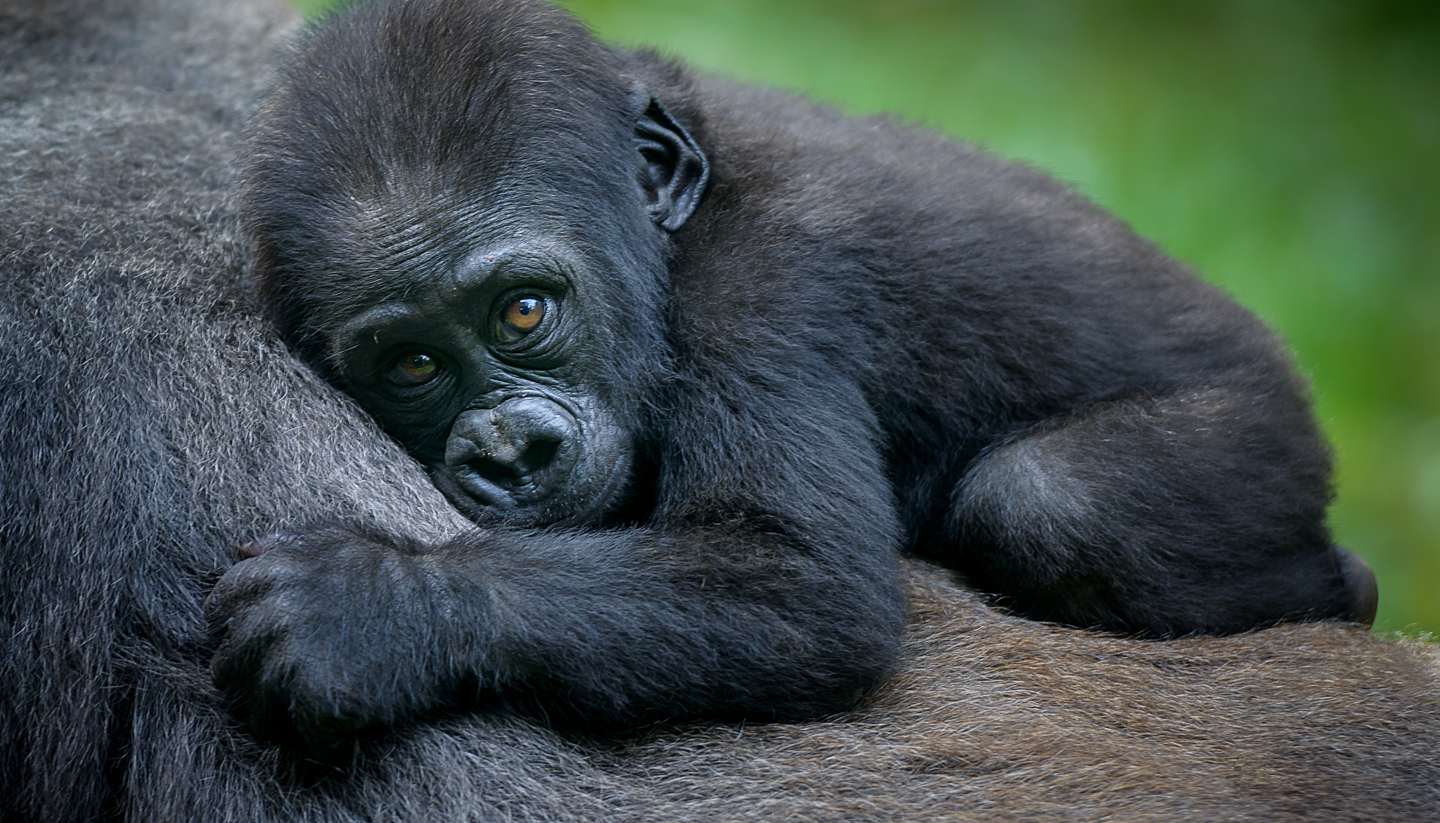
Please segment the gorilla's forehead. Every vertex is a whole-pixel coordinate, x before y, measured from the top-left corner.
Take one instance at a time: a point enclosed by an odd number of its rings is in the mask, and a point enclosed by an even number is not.
[[[577,272],[587,268],[573,220],[559,221],[509,202],[470,204],[428,211],[414,206],[396,209],[362,209],[356,220],[353,235],[339,247],[331,247],[324,269],[336,315],[352,318],[381,304],[403,303],[428,312],[458,311],[509,285],[543,285],[555,291],[569,290]]]
[[[441,271],[460,271],[480,264],[485,259],[528,248],[564,251],[600,216],[596,208],[568,194],[581,183],[559,182],[539,175],[491,181],[459,187],[425,183],[401,172],[383,194],[353,197],[354,209],[342,231],[352,235],[340,251],[354,261],[356,253],[376,270],[388,271],[391,277],[404,279],[412,275],[431,280]]]
[[[495,243],[478,245],[469,253],[430,277],[411,277],[411,287],[400,295],[403,300],[435,305],[436,309],[470,303],[497,290],[517,285],[538,285],[556,292],[567,291],[576,279],[576,273],[585,266],[576,247],[561,236],[532,230],[522,230]]]

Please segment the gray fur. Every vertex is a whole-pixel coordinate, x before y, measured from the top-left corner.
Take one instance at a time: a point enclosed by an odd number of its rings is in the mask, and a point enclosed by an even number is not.
[[[451,718],[363,749],[351,768],[309,782],[288,778],[276,755],[238,730],[210,683],[201,601],[242,540],[307,518],[358,514],[432,540],[466,527],[410,461],[288,353],[260,318],[249,292],[232,202],[238,130],[263,81],[261,66],[290,14],[272,0],[132,0],[101,3],[20,1],[0,9],[0,560],[0,820],[741,820],[1118,818],[1440,820],[1440,664],[1434,647],[1383,641],[1335,623],[1287,626],[1249,635],[1155,643],[1110,638],[1001,616],[927,566],[912,565],[912,622],[903,670],[864,710],[817,724],[667,728],[628,741],[578,742],[499,714]]]

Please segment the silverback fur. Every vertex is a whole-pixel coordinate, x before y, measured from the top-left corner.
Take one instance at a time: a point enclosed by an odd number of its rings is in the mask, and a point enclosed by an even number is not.
[[[4,565],[0,618],[0,820],[741,820],[1118,818],[1440,820],[1440,666],[1434,646],[1385,641],[1339,624],[1291,625],[1252,634],[1161,643],[1116,639],[1002,616],[925,564],[911,565],[912,615],[901,672],[864,709],[823,722],[788,725],[696,725],[601,742],[570,739],[506,716],[462,716],[365,747],[347,769],[299,780],[233,723],[211,684],[201,602],[242,541],[302,518],[358,515],[431,540],[466,528],[411,461],[284,349],[251,298],[232,201],[239,134],[289,12],[272,0],[135,0],[108,2],[10,2],[0,8],[0,544]]]

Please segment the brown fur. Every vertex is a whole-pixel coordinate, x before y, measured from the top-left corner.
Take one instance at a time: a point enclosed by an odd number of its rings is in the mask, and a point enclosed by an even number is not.
[[[1440,653],[1433,644],[1382,641],[1360,628],[1333,624],[1289,625],[1233,638],[1198,638],[1162,643],[1129,640],[1037,624],[998,614],[931,568],[912,565],[914,614],[905,668],[866,710],[836,722],[792,727],[753,727],[739,732],[666,734],[615,756],[611,769],[661,784],[677,818],[708,808],[721,817],[834,819],[838,817],[996,819],[1073,817],[1135,819],[1433,819],[1440,808],[1440,698],[1435,689]]]

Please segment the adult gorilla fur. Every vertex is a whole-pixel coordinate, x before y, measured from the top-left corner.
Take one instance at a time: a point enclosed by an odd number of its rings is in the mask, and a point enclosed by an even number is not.
[[[316,517],[368,517],[422,540],[467,528],[409,459],[287,353],[248,297],[231,195],[238,126],[254,97],[264,54],[289,14],[269,0],[23,0],[0,11],[0,482],[0,820],[682,820],[1086,817],[1417,820],[1440,818],[1440,706],[1434,648],[1383,641],[1344,625],[1297,625],[1231,638],[1145,644],[1030,623],[995,613],[924,566],[911,566],[912,622],[899,675],[864,709],[820,723],[761,726],[696,725],[608,743],[567,740],[519,719],[481,714],[453,718],[363,745],[349,767],[297,782],[280,755],[239,728],[211,683],[202,601],[241,542],[274,527]]]

